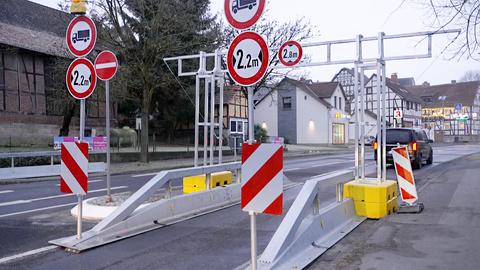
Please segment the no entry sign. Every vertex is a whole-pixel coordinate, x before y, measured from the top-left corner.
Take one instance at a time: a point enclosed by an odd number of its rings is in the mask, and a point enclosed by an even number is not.
[[[93,92],[95,88],[97,79],[96,78],[96,73],[93,64],[88,60],[84,58],[78,58],[73,61],[70,65],[67,71],[66,80],[67,87],[70,93],[74,98],[79,99],[85,99],[89,97]]]
[[[249,86],[254,84],[261,80],[267,71],[269,60],[269,49],[264,39],[258,34],[254,32],[243,32],[234,39],[230,45],[227,55],[227,64],[228,70],[233,80],[238,84],[244,86]]]
[[[225,0],[224,5],[224,9],[226,18],[229,24],[233,27],[237,29],[242,30],[247,29],[253,26],[260,18],[265,8],[265,4],[266,0]]]
[[[279,57],[279,59],[282,64],[286,66],[294,66],[299,63],[303,55],[303,51],[302,47],[298,42],[292,40],[285,42],[280,48],[279,53],[278,51]]]
[[[89,17],[85,16],[76,16],[70,23],[67,28],[66,37],[66,42],[68,48],[72,54],[78,57],[82,57],[90,53],[95,46],[97,35],[96,27],[93,21]]]
[[[115,54],[109,51],[102,51],[97,57],[95,60],[95,65],[96,73],[99,79],[106,81],[106,80],[110,80],[116,74],[118,67],[118,62],[116,57]]]

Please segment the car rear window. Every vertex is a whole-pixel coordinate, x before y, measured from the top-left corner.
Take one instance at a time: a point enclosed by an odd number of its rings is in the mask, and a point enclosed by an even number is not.
[[[411,132],[408,130],[387,130],[386,136],[387,144],[394,144],[398,143],[405,144],[411,142]]]

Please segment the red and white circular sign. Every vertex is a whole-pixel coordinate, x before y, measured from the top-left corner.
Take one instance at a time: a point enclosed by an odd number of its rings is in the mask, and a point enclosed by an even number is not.
[[[98,78],[104,81],[109,80],[114,77],[118,69],[118,62],[116,57],[114,53],[110,51],[102,51],[97,57],[95,60],[95,68]]]
[[[67,71],[66,80],[67,87],[69,92],[74,98],[79,99],[85,99],[89,97],[93,92],[96,86],[97,78],[94,66],[90,60],[83,58],[78,58],[73,61],[70,65]]]
[[[78,57],[82,57],[88,55],[92,51],[95,46],[96,41],[97,37],[97,32],[96,27],[94,23],[89,17],[85,16],[77,16],[70,22],[67,28],[66,37],[66,42],[68,48],[72,54]]]
[[[278,54],[280,62],[284,65],[290,67],[295,65],[299,63],[302,58],[303,54],[303,50],[301,45],[298,42],[291,40],[286,42],[280,47]]]
[[[266,5],[266,0],[225,0],[224,5],[224,10],[226,18],[230,25],[235,28],[241,30],[247,29],[253,26],[259,20],[262,15]]]
[[[264,38],[257,33],[253,32],[243,32],[234,39],[230,45],[227,55],[227,64],[228,70],[233,80],[238,84],[244,86],[249,86],[254,84],[261,80],[265,74],[267,70],[269,62],[269,49]]]

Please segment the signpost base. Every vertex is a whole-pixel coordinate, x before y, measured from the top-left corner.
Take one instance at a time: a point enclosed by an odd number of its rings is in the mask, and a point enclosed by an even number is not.
[[[83,195],[77,195],[78,199],[78,207],[77,224],[77,239],[82,239],[82,225],[83,207]]]
[[[424,208],[424,204],[420,202],[416,202],[411,205],[407,203],[403,202],[399,207],[397,213],[400,214],[417,214],[422,212]]]

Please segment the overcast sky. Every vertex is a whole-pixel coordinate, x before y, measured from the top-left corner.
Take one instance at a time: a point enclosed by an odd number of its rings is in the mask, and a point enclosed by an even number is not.
[[[282,22],[305,16],[316,29],[317,35],[313,37],[311,41],[323,41],[347,38],[353,38],[359,34],[366,36],[376,36],[380,31],[389,34],[395,34],[433,30],[430,9],[424,4],[430,1],[414,0],[333,0],[329,1],[323,0],[270,0],[267,5],[268,12],[263,15]],[[480,62],[464,58],[460,59],[448,60],[454,53],[454,47],[450,50],[445,51],[443,55],[440,54],[446,46],[455,35],[440,35],[433,38],[433,57],[429,59],[395,61],[387,62],[387,75],[397,72],[399,77],[414,77],[418,85],[427,80],[433,84],[448,83],[452,80],[458,80],[468,70],[480,70]],[[419,39],[411,39],[402,41],[385,43],[387,55],[400,55],[426,52],[426,42],[418,44]],[[326,66],[299,70],[299,72],[308,74],[312,80],[329,81],[342,66]],[[342,46],[337,49],[333,48],[332,55],[337,59],[348,58],[354,54],[354,47]],[[223,20],[223,0],[212,0],[211,12],[219,15]],[[314,59],[320,59],[326,53],[318,49],[314,51],[307,49],[306,53]],[[375,56],[376,43],[366,44],[365,56]],[[58,0],[30,0],[41,4],[56,8]]]

